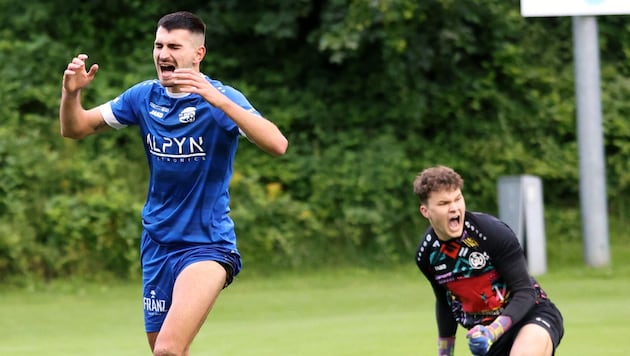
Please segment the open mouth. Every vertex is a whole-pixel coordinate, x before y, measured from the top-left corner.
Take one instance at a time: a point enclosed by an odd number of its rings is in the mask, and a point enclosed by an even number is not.
[[[449,223],[449,228],[454,229],[458,229],[460,222],[460,215],[458,215],[449,219],[448,225]]]
[[[170,73],[174,72],[175,68],[175,66],[171,65],[160,65],[160,69],[163,74],[166,73]]]

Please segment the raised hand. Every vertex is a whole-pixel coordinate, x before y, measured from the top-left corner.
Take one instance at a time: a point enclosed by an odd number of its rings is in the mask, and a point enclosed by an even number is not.
[[[192,69],[186,68],[179,68],[174,71],[172,78],[173,82],[180,92],[196,93],[202,96],[207,101],[214,106],[221,107],[223,103],[230,102],[230,100],[205,79],[203,74]]]
[[[88,57],[86,54],[79,54],[68,64],[63,76],[63,89],[67,92],[71,94],[75,93],[89,84],[94,78],[99,68],[98,64],[93,64],[87,72],[85,62]]]

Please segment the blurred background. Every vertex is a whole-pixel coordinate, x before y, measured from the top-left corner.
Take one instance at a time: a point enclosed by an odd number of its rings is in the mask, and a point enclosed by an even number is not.
[[[136,82],[157,77],[151,56],[156,22],[164,13],[185,9],[199,14],[207,23],[207,54],[202,66],[203,73],[241,90],[261,113],[277,124],[290,140],[289,152],[282,158],[269,157],[244,139],[239,147],[232,186],[232,213],[247,274],[278,270],[306,271],[325,266],[379,268],[412,265],[416,244],[426,225],[418,212],[411,185],[416,174],[428,165],[447,164],[463,174],[468,208],[497,214],[497,179],[501,176],[527,174],[541,177],[544,187],[545,218],[550,268],[583,265],[571,19],[567,17],[522,18],[518,0],[379,0],[232,0],[157,2],[106,0],[0,0],[0,263],[0,282],[21,287],[67,277],[95,280],[136,280],[139,276],[140,211],[146,195],[147,173],[142,141],[133,128],[73,141],[59,136],[58,111],[62,74],[68,62],[78,53],[89,54],[88,64],[101,65],[95,81],[83,93],[83,104],[89,108],[111,99]],[[602,101],[611,240],[616,244],[630,241],[623,222],[630,218],[630,60],[630,23],[627,16],[599,17]]]

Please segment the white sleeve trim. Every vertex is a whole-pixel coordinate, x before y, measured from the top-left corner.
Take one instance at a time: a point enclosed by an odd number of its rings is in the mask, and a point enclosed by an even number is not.
[[[98,107],[104,120],[109,126],[115,129],[121,129],[127,127],[127,125],[122,124],[118,121],[113,113],[111,106],[111,102],[108,102]]]

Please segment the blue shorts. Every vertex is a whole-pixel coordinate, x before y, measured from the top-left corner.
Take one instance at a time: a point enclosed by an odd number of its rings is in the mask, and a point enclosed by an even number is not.
[[[216,261],[224,267],[227,273],[226,282],[224,288],[228,286],[240,271],[242,265],[240,255],[237,250],[227,249],[213,245],[198,244],[162,245],[152,240],[147,234],[143,233],[141,245],[141,261],[143,277],[143,301],[145,332],[155,332],[159,331],[170,308],[173,289],[175,280],[181,271],[192,263],[203,261]]]

